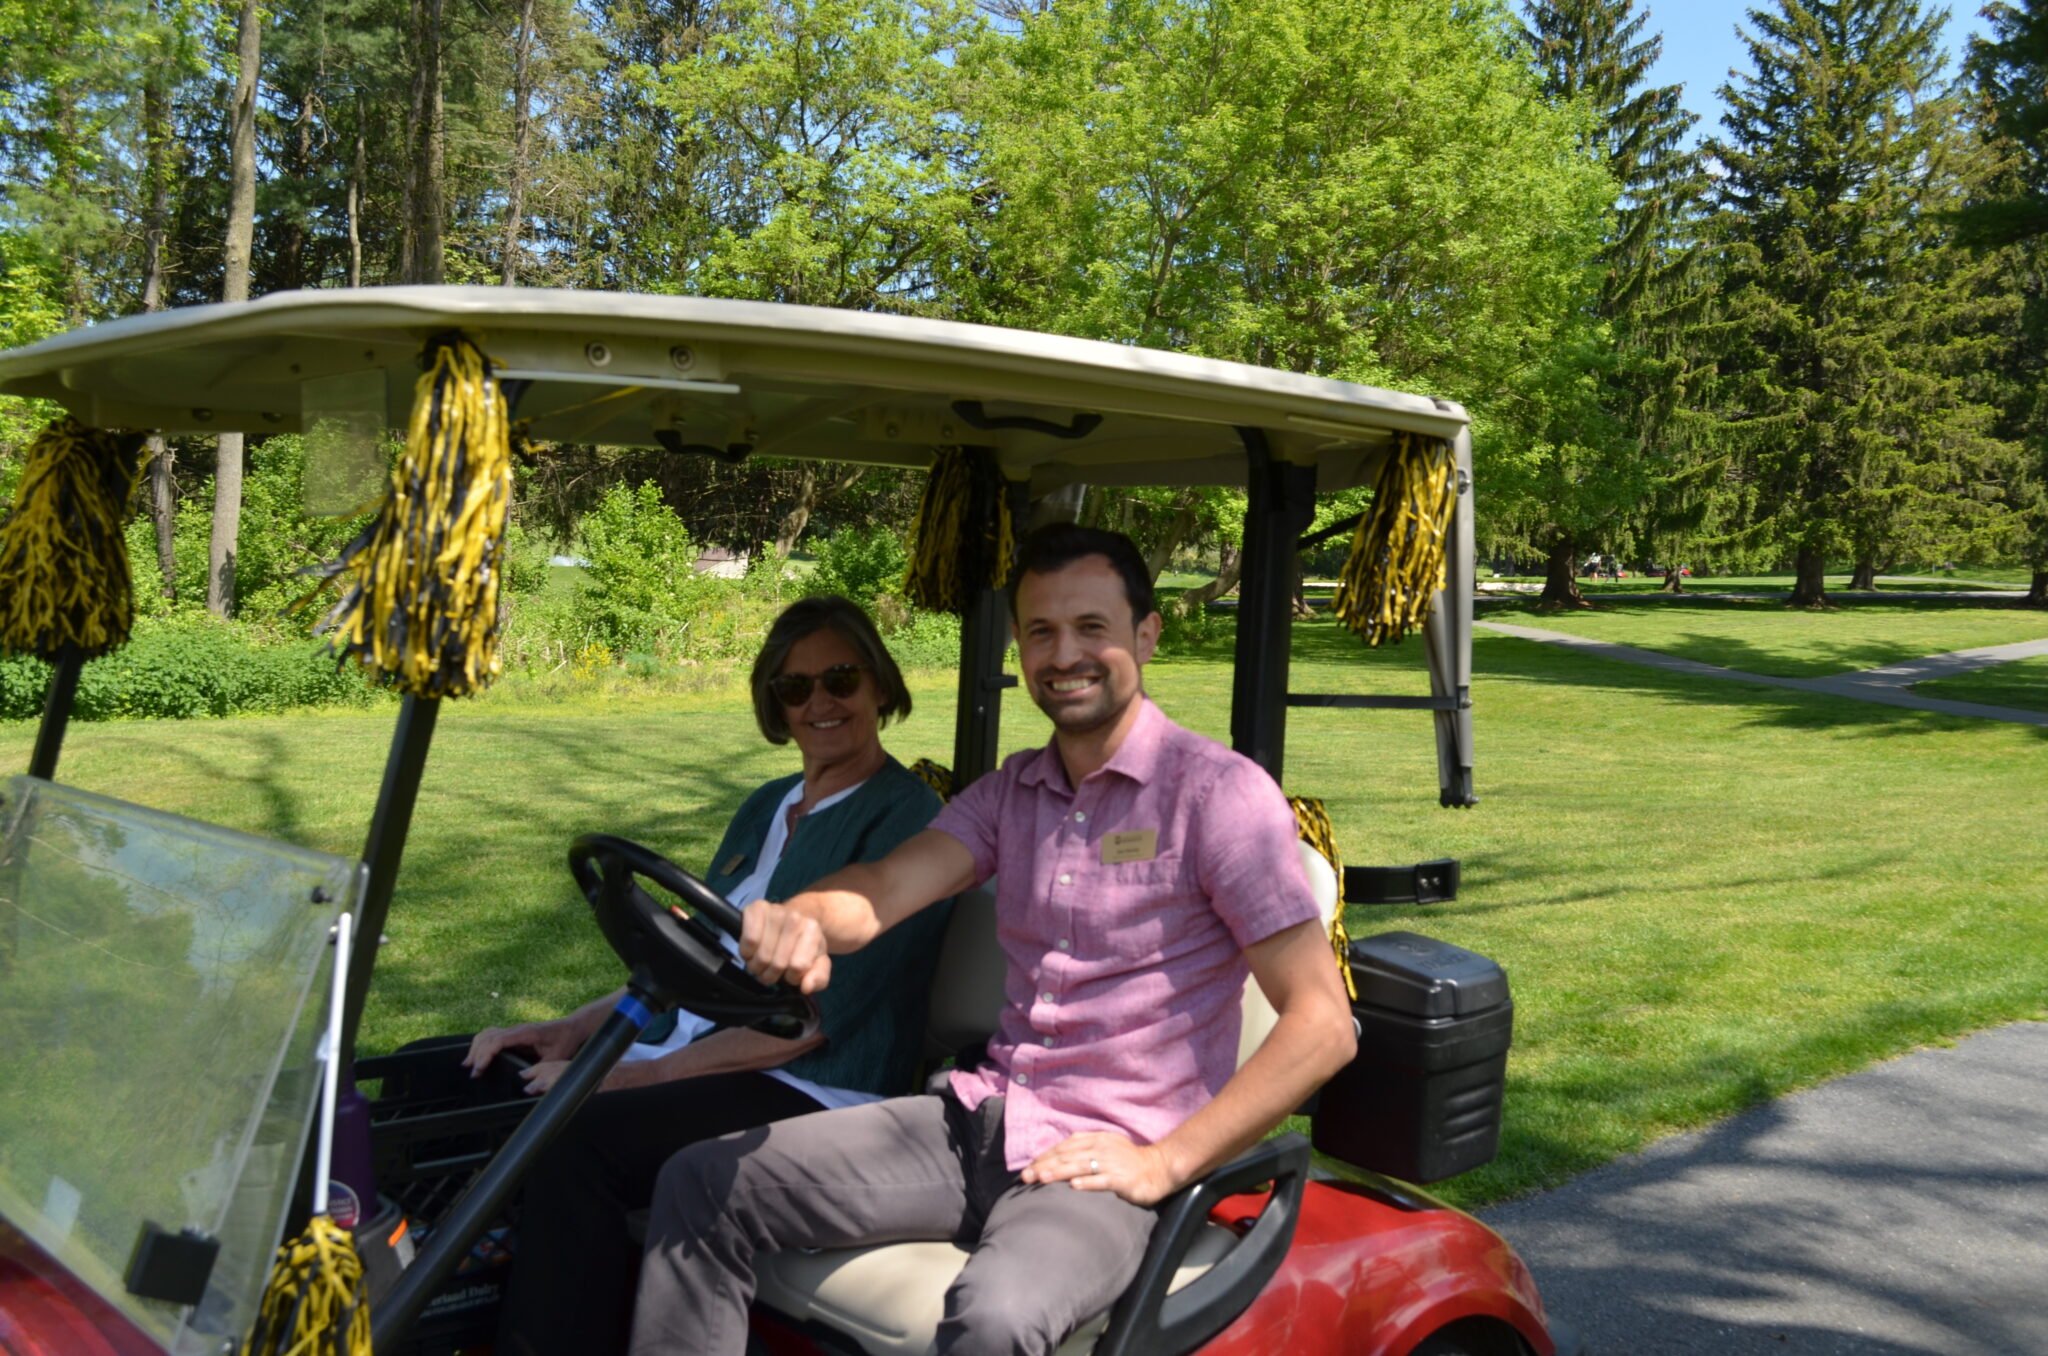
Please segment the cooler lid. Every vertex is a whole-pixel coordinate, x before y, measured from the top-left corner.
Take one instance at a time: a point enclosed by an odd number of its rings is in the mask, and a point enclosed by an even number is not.
[[[1451,944],[1408,931],[1391,931],[1351,941],[1349,955],[1360,1004],[1426,1018],[1472,1015],[1495,1008],[1509,999],[1506,973],[1494,960]]]

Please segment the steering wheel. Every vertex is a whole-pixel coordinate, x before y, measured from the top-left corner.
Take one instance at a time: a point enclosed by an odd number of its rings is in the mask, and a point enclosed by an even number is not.
[[[721,943],[721,934],[738,938],[742,924],[741,911],[703,881],[652,850],[614,835],[586,834],[573,841],[567,862],[610,946],[660,1004],[680,1006],[716,1022],[753,1027],[786,1039],[804,1039],[818,1031],[819,1019],[815,1002],[787,984],[767,985],[753,977]],[[687,906],[688,913],[656,901],[641,885],[645,880]]]

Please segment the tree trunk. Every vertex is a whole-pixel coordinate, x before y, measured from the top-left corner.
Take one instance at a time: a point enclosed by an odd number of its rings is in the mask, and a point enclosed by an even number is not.
[[[1871,591],[1876,590],[1875,565],[1873,560],[1866,558],[1858,560],[1854,566],[1851,580],[1848,587],[1852,590]]]
[[[346,203],[347,231],[349,251],[348,286],[355,289],[361,286],[362,253],[360,223],[363,185],[366,171],[366,141],[362,121],[367,112],[359,95],[357,99],[357,120],[354,141],[352,166],[347,186]]]
[[[774,540],[774,548],[780,556],[787,557],[805,529],[817,501],[817,483],[814,464],[806,462],[802,468],[796,501],[782,519]]]
[[[280,246],[282,259],[275,275],[283,289],[296,289],[306,287],[306,269],[305,260],[308,235],[303,216],[295,214],[284,224]],[[314,92],[310,82],[300,96],[297,113],[292,174],[303,183],[312,179],[316,173],[312,137],[315,114]]]
[[[1237,587],[1241,571],[1241,553],[1235,548],[1225,543],[1220,549],[1219,571],[1215,579],[1185,591],[1175,601],[1173,606],[1177,615],[1188,616],[1218,598],[1226,595]]]
[[[1195,491],[1183,491],[1176,503],[1173,514],[1146,558],[1147,569],[1155,583],[1181,544],[1198,524],[1194,505]]]
[[[1576,543],[1567,540],[1555,543],[1549,549],[1546,564],[1546,582],[1537,602],[1540,608],[1580,608],[1589,607],[1580,590],[1575,572],[1577,554]]]
[[[444,167],[445,133],[441,65],[443,0],[413,0],[413,14],[415,63],[411,98],[413,142],[406,206],[405,247],[402,282],[418,284],[440,284],[444,279]]]
[[[2032,574],[2031,586],[2026,598],[2027,603],[2038,605],[2048,605],[2048,569],[2035,569]]]
[[[144,100],[145,170],[147,189],[144,229],[144,280],[141,309],[147,314],[162,309],[170,194],[169,99],[161,63],[150,63],[145,79]],[[163,435],[153,433],[146,442],[150,475],[150,512],[156,540],[162,596],[176,602],[174,535],[176,504],[173,456]]]
[[[521,0],[519,24],[515,45],[513,88],[514,106],[513,142],[508,180],[507,211],[501,266],[501,284],[508,287],[516,284],[520,249],[521,224],[528,171],[531,90],[530,61],[533,42],[534,0]],[[800,534],[803,524],[799,523],[795,531]]]
[[[1660,591],[1675,594],[1684,594],[1683,578],[1677,564],[1667,565],[1664,579],[1660,587]]]
[[[236,302],[248,300],[255,189],[254,119],[260,69],[261,13],[256,0],[243,0],[239,26],[238,73],[231,116],[231,178],[228,222],[224,254],[223,301]],[[226,619],[234,607],[234,568],[241,503],[244,439],[240,433],[223,433],[218,439],[213,520],[209,549],[207,607],[215,615]]]
[[[1803,546],[1798,549],[1795,559],[1795,586],[1789,604],[1795,607],[1820,607],[1826,603],[1824,579],[1824,557],[1818,550]]]

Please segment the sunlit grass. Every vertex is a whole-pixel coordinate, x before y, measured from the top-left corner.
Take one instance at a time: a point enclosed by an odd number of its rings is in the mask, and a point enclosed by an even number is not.
[[[2048,712],[2048,657],[2036,657],[1997,665],[1968,674],[1915,684],[1912,691],[1931,697]]]
[[[1439,810],[1429,719],[1412,712],[1294,710],[1287,787],[1326,799],[1348,861],[1391,864],[1447,855],[1463,859],[1465,891],[1455,904],[1350,910],[1353,934],[1413,927],[1497,958],[1510,970],[1518,1012],[1505,1137],[1498,1162],[1446,1186],[1468,1206],[1557,1181],[1653,1139],[1922,1044],[2042,1011],[2048,988],[2048,836],[2030,830],[2048,810],[2048,744],[2043,731],[1686,678],[1483,634],[1475,641],[1478,808]],[[640,839],[686,863],[704,863],[740,797],[795,762],[759,740],[739,687],[487,701],[444,711],[365,1028],[366,1047],[558,1012],[615,984],[620,974],[572,890],[561,856],[572,836],[596,828]],[[267,718],[81,726],[71,732],[62,775],[91,789],[339,852],[359,851],[383,764],[390,713],[336,712]],[[1424,692],[1419,643],[1375,654],[1324,622],[1299,629],[1293,690]],[[1169,715],[1218,738],[1228,736],[1228,627],[1216,643],[1148,670],[1150,688]],[[915,678],[916,714],[887,738],[898,758],[950,757],[954,685],[950,675]],[[1814,661],[1769,614],[1746,615],[1750,651]],[[1042,743],[1047,723],[1014,693],[1005,705],[1007,748]],[[1831,630],[1825,655],[1920,640]],[[0,762],[25,766],[33,729],[0,726]],[[2005,624],[2028,614],[1971,613],[1960,624]],[[1643,629],[1667,624],[1646,609],[1616,619]],[[1787,620],[1853,623],[1850,613]]]
[[[1943,652],[2048,637],[2048,610],[2027,607],[1867,603],[1820,611],[1792,610],[1776,602],[1685,604],[1611,601],[1591,610],[1541,613],[1525,608],[1489,608],[1484,619],[1541,627],[1667,653],[1723,667],[1783,677],[1814,677],[1873,668]]]

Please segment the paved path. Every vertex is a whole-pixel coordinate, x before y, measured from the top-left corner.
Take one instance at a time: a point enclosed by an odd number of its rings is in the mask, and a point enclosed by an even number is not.
[[[1812,679],[1802,679],[1750,673],[1644,649],[1541,628],[1501,622],[1477,621],[1474,626],[1496,633],[1576,649],[1605,658],[1693,676],[1837,696],[1917,710],[2048,728],[2048,713],[1928,697],[1910,691],[1905,685],[2035,655],[2048,655],[2048,639],[1957,652],[1885,668]]]
[[[1922,1051],[1750,1111],[1704,1131],[1675,1137],[1548,1192],[1484,1212],[1532,1268],[1548,1307],[1584,1339],[1590,1356],[1783,1353],[1876,1356],[2021,1356],[2048,1353],[2048,1022],[2026,1022],[1973,1036],[1953,1048]]]

